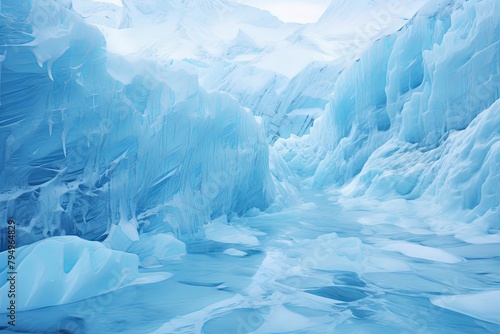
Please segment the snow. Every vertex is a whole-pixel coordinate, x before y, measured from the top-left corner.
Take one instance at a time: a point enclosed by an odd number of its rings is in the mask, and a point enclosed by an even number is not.
[[[382,249],[390,251],[394,251],[399,252],[407,256],[417,258],[433,261],[436,261],[446,263],[457,263],[461,261],[461,259],[449,253],[442,250],[431,247],[422,246],[410,243],[395,243],[383,247]]]
[[[494,0],[408,1],[333,1],[317,22],[307,24],[285,23],[265,11],[228,0],[130,0],[116,1],[64,0],[6,1],[1,2],[0,28],[0,219],[16,221],[16,249],[18,332],[75,333],[174,333],[273,332],[341,333],[408,332],[416,333],[499,332],[498,291],[500,236],[500,45],[498,40],[500,4]],[[1,305],[8,305],[6,227],[0,227]]]
[[[239,257],[246,256],[247,254],[246,252],[238,250],[234,248],[227,248],[223,253],[228,255],[233,256]]]
[[[316,0],[305,2],[294,0],[283,1],[283,0],[266,1],[252,0],[236,0],[236,2],[242,3],[265,10],[267,10],[275,15],[285,22],[311,23],[317,21],[324,11],[330,2],[329,0]]]
[[[259,244],[257,237],[253,236],[251,231],[246,228],[240,226],[236,227],[235,226],[227,225],[227,220],[222,217],[221,218],[206,225],[205,228],[205,235],[206,239],[222,243],[234,244],[238,244],[251,246],[255,246]]]

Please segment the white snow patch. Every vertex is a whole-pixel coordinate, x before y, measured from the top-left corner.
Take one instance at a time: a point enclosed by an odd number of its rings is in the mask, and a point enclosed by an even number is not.
[[[447,252],[443,250],[431,247],[424,246],[406,242],[400,242],[388,245],[382,248],[384,250],[393,251],[401,253],[409,257],[417,258],[439,262],[448,263],[455,263],[462,262],[462,259]]]
[[[222,243],[241,244],[250,246],[254,246],[259,245],[259,241],[253,234],[251,230],[241,226],[233,226],[222,223],[220,219],[208,224],[205,228],[205,233],[206,239]]]
[[[227,255],[238,257],[242,257],[247,255],[247,253],[243,251],[235,249],[236,248],[228,248],[230,249],[226,249],[223,253]]]

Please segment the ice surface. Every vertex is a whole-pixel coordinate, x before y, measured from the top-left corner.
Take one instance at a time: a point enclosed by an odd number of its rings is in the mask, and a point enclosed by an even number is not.
[[[355,237],[341,238],[335,233],[321,235],[316,239],[311,241],[307,240],[301,246],[307,255],[302,260],[302,266],[315,269],[324,270],[331,270],[357,272],[374,272],[381,271],[388,272],[409,271],[410,267],[402,261],[384,255],[370,256],[374,252],[373,248],[366,244],[360,239]]]

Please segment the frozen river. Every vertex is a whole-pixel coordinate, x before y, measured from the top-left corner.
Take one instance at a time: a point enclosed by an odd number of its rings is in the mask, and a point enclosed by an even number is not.
[[[207,234],[211,240],[188,244],[188,254],[181,259],[163,263],[162,267],[147,270],[166,271],[174,275],[163,282],[136,286],[71,304],[21,313],[18,320],[26,331],[66,333],[330,333],[500,333],[497,311],[492,305],[499,305],[500,263],[500,243],[468,243],[446,234],[439,235],[426,229],[428,218],[414,216],[412,202],[397,201],[387,203],[377,210],[373,203],[339,204],[336,195],[306,191],[303,195],[304,204],[281,212],[233,219],[226,228]]]

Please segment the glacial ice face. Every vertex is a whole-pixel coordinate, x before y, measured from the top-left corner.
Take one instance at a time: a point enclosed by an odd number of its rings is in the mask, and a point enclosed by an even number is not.
[[[500,7],[497,2],[488,0],[465,1],[458,1],[440,5],[429,3],[400,31],[376,42],[354,63],[341,73],[335,83],[335,89],[323,116],[315,122],[310,134],[302,139],[279,140],[275,147],[299,174],[307,178],[306,183],[318,187],[335,184],[343,187],[344,194],[358,196],[367,195],[379,198],[398,196],[410,199],[422,198],[437,201],[449,210],[460,209],[468,210],[467,222],[482,217],[485,229],[498,230],[500,197],[498,193],[500,168],[498,146],[500,138],[498,131],[498,100],[500,93],[500,46],[498,42]]]
[[[359,58],[361,54],[371,47],[374,41],[381,39],[396,32],[408,22],[428,0],[362,0],[356,1],[336,0],[331,2],[317,23],[300,26],[288,39],[306,47],[313,48],[331,58],[315,59],[320,61],[329,60],[341,61],[344,65]]]
[[[0,210],[2,219],[17,217],[19,243],[26,244],[48,236],[70,234],[93,240],[103,238],[115,224],[123,225],[123,229],[171,232],[180,238],[194,238],[203,223],[223,214],[241,214],[251,208],[264,209],[271,203],[274,189],[268,163],[268,148],[264,132],[251,113],[243,110],[234,99],[223,93],[208,93],[199,88],[196,77],[179,70],[169,70],[152,63],[128,60],[106,53],[104,39],[99,30],[88,25],[63,2],[39,1],[3,1],[1,21],[9,32],[2,35],[2,84],[0,122],[1,158],[0,169]]]

